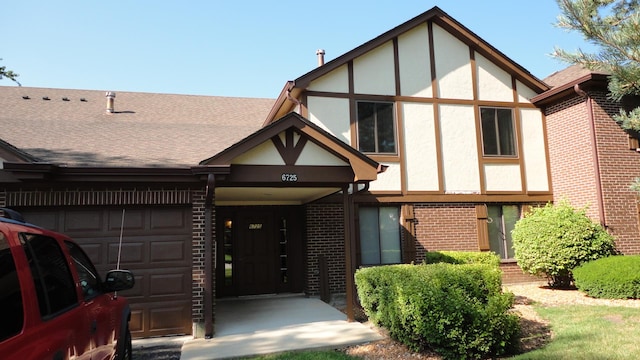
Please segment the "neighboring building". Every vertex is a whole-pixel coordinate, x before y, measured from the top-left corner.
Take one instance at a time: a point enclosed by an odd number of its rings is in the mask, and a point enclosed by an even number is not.
[[[544,82],[552,86],[551,90],[537,96],[532,101],[545,112],[549,145],[549,153],[555,202],[566,200],[577,209],[586,207],[588,216],[601,224],[615,237],[618,250],[626,254],[640,254],[640,234],[638,212],[638,194],[629,187],[640,174],[640,148],[637,135],[625,131],[612,119],[613,115],[619,114],[621,108],[629,109],[639,105],[638,101],[630,98],[624,99],[622,103],[615,102],[607,96],[608,75],[602,73],[592,72],[578,66],[572,66],[548,77]]]
[[[319,67],[286,84],[277,100],[119,92],[114,95],[96,91],[10,87],[0,87],[0,205],[22,211],[28,221],[75,236],[102,270],[116,266],[121,233],[123,241],[120,263],[135,272],[138,286],[128,294],[134,313],[131,325],[135,337],[187,333],[199,337],[213,333],[215,300],[219,297],[292,292],[327,298],[336,293],[346,293],[348,302],[354,301],[352,271],[361,266],[422,261],[428,250],[494,251],[502,257],[506,281],[528,280],[514,262],[509,232],[526,207],[554,201],[551,176],[554,152],[549,149],[544,113],[530,100],[549,90],[548,86],[436,7],[327,63],[319,50]]]

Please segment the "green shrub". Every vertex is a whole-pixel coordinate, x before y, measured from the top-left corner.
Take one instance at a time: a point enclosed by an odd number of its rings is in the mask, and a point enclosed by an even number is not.
[[[360,269],[356,273],[356,283],[361,304],[372,322],[387,329],[393,338],[405,344],[414,351],[433,349],[446,359],[480,359],[485,357],[502,355],[515,350],[519,328],[518,317],[508,311],[513,306],[514,296],[510,293],[502,293],[501,280],[501,271],[496,267],[484,264],[468,264],[458,265],[440,263],[417,265],[395,265]]]
[[[438,263],[463,264],[485,264],[497,267],[500,267],[500,260],[499,256],[492,252],[452,251],[434,251],[425,253],[425,263],[429,264]]]
[[[550,287],[570,287],[573,281],[572,270],[583,263],[614,254],[615,250],[613,237],[599,224],[594,222],[588,218],[584,210],[575,210],[567,203],[563,201],[557,205],[548,204],[544,207],[535,208],[522,219],[517,222],[512,232],[512,236],[516,259],[522,270],[534,275],[547,277]]]
[[[631,298],[636,299],[640,298],[640,255],[633,256],[612,256],[592,261],[584,264],[574,269],[573,273],[576,287],[590,296],[596,298],[621,299],[627,299]]]

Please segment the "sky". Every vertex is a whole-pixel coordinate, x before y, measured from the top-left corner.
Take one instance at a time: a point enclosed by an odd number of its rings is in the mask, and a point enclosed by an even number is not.
[[[18,80],[23,86],[36,87],[243,97],[276,98],[288,80],[294,80],[317,67],[316,49],[325,49],[327,62],[436,6],[540,79],[569,65],[549,56],[555,46],[570,50],[590,48],[580,35],[553,26],[560,11],[555,0],[457,0],[435,1],[413,0],[322,0],[318,1],[212,0],[171,1],[165,0],[60,1],[30,0],[4,0],[0,22],[0,65],[19,74]],[[0,82],[0,86],[18,86],[4,77]]]

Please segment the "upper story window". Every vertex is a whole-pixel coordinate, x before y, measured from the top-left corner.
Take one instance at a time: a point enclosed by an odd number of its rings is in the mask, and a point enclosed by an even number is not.
[[[364,153],[387,154],[397,154],[396,128],[393,107],[393,103],[387,102],[369,102],[359,101],[357,107],[358,150]]]
[[[482,107],[480,109],[482,129],[483,152],[485,156],[507,156],[511,157],[516,156],[516,150],[514,128],[513,113],[511,109]]]

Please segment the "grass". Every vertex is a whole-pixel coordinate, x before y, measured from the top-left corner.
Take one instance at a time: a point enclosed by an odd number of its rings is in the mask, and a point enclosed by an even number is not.
[[[562,359],[588,360],[640,359],[640,310],[636,308],[599,306],[572,305],[574,306],[542,307],[536,307],[536,311],[543,317],[550,321],[554,337],[548,345],[540,349],[514,357],[513,360]]]
[[[510,358],[512,360],[560,360],[564,359],[579,360],[617,360],[640,359],[640,309],[623,307],[575,305],[547,307],[536,306],[536,311],[544,318],[549,320],[554,336],[551,342],[543,348]],[[250,360],[345,360],[360,359],[335,351],[311,351],[254,357]]]

